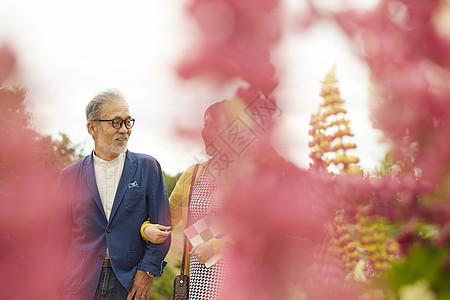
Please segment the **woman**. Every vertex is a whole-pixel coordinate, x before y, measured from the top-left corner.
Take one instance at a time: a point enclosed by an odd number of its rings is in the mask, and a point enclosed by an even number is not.
[[[202,136],[205,146],[205,153],[212,157],[208,161],[201,163],[195,176],[195,182],[191,197],[189,226],[208,215],[219,216],[224,213],[224,207],[214,200],[214,193],[219,187],[219,183],[226,175],[227,170],[236,158],[230,147],[222,137],[226,129],[242,109],[241,105],[236,101],[225,100],[211,105],[205,112],[204,119],[205,123],[202,132]],[[208,268],[204,264],[215,254],[220,253],[227,239],[223,238],[212,240],[196,246],[186,256],[186,267],[185,274],[190,274],[189,299],[221,299],[226,275],[226,259],[221,259]],[[190,188],[195,166],[193,164],[183,173],[169,199],[171,212],[172,229],[182,220],[183,230],[187,227],[187,209]],[[171,228],[157,224],[151,224],[147,221],[141,226],[141,234],[144,239],[153,243],[161,243],[169,236]]]

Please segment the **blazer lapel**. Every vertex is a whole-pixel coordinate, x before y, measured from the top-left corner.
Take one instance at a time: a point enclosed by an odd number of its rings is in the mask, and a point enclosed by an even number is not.
[[[87,185],[90,192],[102,213],[106,221],[106,216],[96,183],[95,175],[93,163],[93,155],[91,152],[91,154],[86,160],[84,166],[84,172],[83,172],[85,179]]]
[[[113,219],[122,201],[129,184],[135,173],[137,168],[137,163],[135,158],[133,154],[127,150],[123,171],[119,183],[116,193],[110,217],[109,222]]]

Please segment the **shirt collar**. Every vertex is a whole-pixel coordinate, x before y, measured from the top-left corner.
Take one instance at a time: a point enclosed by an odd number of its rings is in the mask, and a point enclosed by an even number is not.
[[[114,159],[110,161],[107,161],[102,159],[97,156],[96,156],[95,152],[93,152],[94,164],[101,166],[110,167],[115,166],[124,160],[126,153],[126,151],[124,151],[124,152],[120,154]]]

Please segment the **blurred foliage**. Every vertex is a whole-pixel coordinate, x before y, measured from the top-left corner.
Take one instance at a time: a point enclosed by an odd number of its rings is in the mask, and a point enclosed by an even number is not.
[[[70,139],[66,133],[59,132],[59,139],[51,139],[51,144],[53,149],[53,153],[55,157],[61,168],[61,169],[80,159],[84,157],[83,150],[84,150],[81,144],[74,144]]]
[[[174,176],[169,175],[165,172],[163,170],[163,175],[167,191],[169,198],[172,192],[175,187],[176,183],[180,177],[181,177],[182,173],[178,173]]]
[[[18,87],[12,87],[12,88],[0,85],[0,109],[5,116],[0,120],[0,124],[29,132],[36,134],[30,127],[31,120],[31,116],[30,112],[26,109],[25,97],[28,91],[24,88]]]
[[[448,247],[442,248],[437,248],[430,245],[422,245],[416,244],[406,256],[392,266],[387,275],[388,281],[391,285],[392,291],[399,295],[401,299],[410,299],[408,295],[414,295],[414,299],[435,299],[439,300],[450,299],[450,265],[447,256],[449,251]]]
[[[0,89],[0,106],[1,110],[4,114],[4,118],[0,120],[1,124],[20,131],[15,133],[23,136],[28,135],[40,157],[39,161],[42,166],[43,173],[50,175],[56,175],[61,169],[83,157],[83,149],[81,145],[72,143],[69,137],[63,133],[59,133],[59,139],[55,139],[48,135],[44,135],[34,130],[32,126],[33,116],[27,109],[26,97],[27,93],[26,89],[19,87],[6,87],[2,86]],[[2,161],[0,168],[5,167],[9,164],[11,164],[11,160]],[[9,142],[15,142],[11,138]],[[9,170],[14,169],[10,165]],[[8,122],[8,124],[3,124],[3,122]]]
[[[164,270],[164,274],[160,277],[155,277],[153,281],[152,287],[149,299],[152,300],[163,300],[172,299],[173,285],[173,281],[180,267],[179,266],[168,263]]]

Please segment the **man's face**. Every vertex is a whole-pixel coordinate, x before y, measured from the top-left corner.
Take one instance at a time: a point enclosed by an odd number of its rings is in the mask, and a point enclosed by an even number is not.
[[[89,131],[94,138],[95,146],[95,154],[100,158],[108,161],[116,158],[120,154],[127,150],[127,142],[132,130],[126,128],[124,123],[118,130],[113,127],[111,122],[88,122]],[[124,120],[130,117],[129,110],[127,104],[120,100],[103,104],[102,108],[101,119],[104,120],[111,120],[117,118]]]

